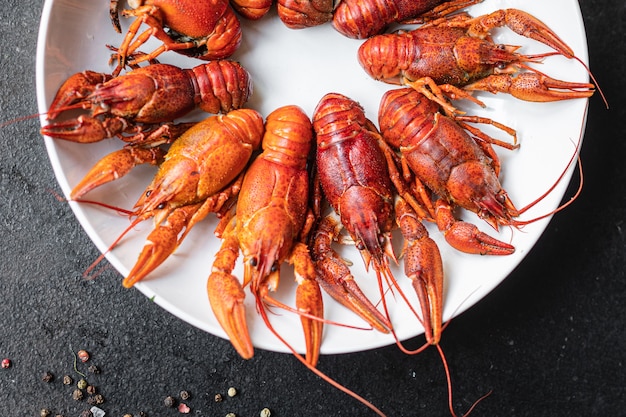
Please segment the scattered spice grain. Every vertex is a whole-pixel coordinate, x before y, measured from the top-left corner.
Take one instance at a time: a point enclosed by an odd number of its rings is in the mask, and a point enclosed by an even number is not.
[[[49,409],[44,408],[40,410],[40,417],[49,417],[51,413]]]
[[[47,371],[42,375],[42,380],[47,383],[52,382],[54,378],[54,376],[51,372]]]
[[[71,385],[73,383],[73,379],[69,375],[65,375],[63,378],[63,384],[66,385]]]
[[[237,395],[237,391],[236,388],[232,387],[230,387],[227,392],[229,397],[233,397]]]
[[[236,414],[234,413],[229,413],[224,417],[236,417]]]
[[[190,394],[188,391],[182,390],[179,395],[182,400],[188,400],[190,398]]]
[[[263,408],[260,413],[260,417],[270,417],[271,415],[271,411],[267,408]]]
[[[80,390],[86,389],[88,385],[87,381],[84,379],[82,379],[78,381],[77,386]]]
[[[77,355],[80,361],[83,362],[83,363],[88,361],[90,356],[89,357],[89,353],[85,350],[79,350],[77,353]]]
[[[3,369],[7,369],[7,368],[11,367],[11,360],[7,358],[3,358],[1,362],[1,366]]]
[[[73,392],[72,397],[74,400],[79,401],[83,399],[83,392],[79,389],[75,389]]]
[[[97,390],[97,388],[96,387],[92,385],[88,385],[86,389],[86,390],[89,395],[93,395],[96,394]]]
[[[178,407],[178,411],[183,414],[187,414],[192,410],[184,403],[180,403]]]
[[[93,412],[90,410],[85,410],[81,413],[80,417],[93,417]]]
[[[176,405],[176,401],[174,397],[170,396],[167,396],[164,400],[164,405],[169,408],[171,408],[175,406]]]
[[[223,399],[222,395],[220,393],[216,393],[214,398],[215,400],[215,402],[221,402]]]

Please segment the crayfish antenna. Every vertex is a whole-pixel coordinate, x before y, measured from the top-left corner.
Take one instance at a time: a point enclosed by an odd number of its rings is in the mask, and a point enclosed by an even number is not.
[[[289,344],[275,329],[270,322],[265,309],[260,308],[260,314],[264,322],[267,327],[293,355],[298,360],[308,369],[323,380],[335,388],[341,391],[360,402],[381,417],[387,417],[383,412],[370,402],[358,394],[338,382],[318,369],[310,363]],[[262,300],[258,299],[257,303],[262,303]]]
[[[579,168],[579,176],[580,178],[579,185],[575,193],[569,200],[550,212],[541,215],[532,219],[526,220],[516,220],[512,221],[512,226],[517,227],[521,227],[535,222],[553,215],[561,211],[570,205],[579,197],[582,192],[584,182],[584,178],[582,166],[582,161],[578,151],[580,143],[576,145],[576,149],[565,168],[550,188],[544,193],[536,199],[518,211],[520,215],[533,207],[551,193],[564,177],[572,163],[576,160]]]

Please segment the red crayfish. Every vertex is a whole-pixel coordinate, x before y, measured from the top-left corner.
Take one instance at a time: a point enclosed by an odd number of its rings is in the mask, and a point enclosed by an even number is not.
[[[534,39],[551,47],[567,58],[574,58],[574,52],[560,38],[538,19],[525,12],[513,9],[495,11],[488,15],[472,18],[466,15],[459,15],[452,19],[444,19],[427,24],[414,30],[374,36],[363,43],[359,48],[358,57],[360,64],[371,77],[388,83],[411,85],[433,98],[423,84],[431,80],[442,88],[459,93],[458,86],[468,90],[479,90],[493,92],[505,92],[523,100],[541,102],[590,97],[594,92],[594,84],[561,81],[554,79],[527,67],[524,63],[535,62],[548,54],[537,56],[526,56],[514,52],[520,47],[494,44],[489,38],[489,30],[505,25],[518,34]],[[520,72],[520,68],[527,68],[531,72]]]
[[[87,71],[73,75],[61,86],[50,106],[47,118],[55,119],[64,111],[75,108],[85,108],[90,110],[90,115],[82,115],[75,119],[48,124],[41,129],[41,133],[51,137],[85,143],[99,141],[116,135],[128,142],[146,142],[145,135],[155,130],[157,138],[164,134],[163,128],[159,128],[159,123],[168,123],[198,107],[209,113],[223,113],[243,106],[253,92],[250,74],[237,62],[222,60],[202,64],[191,69],[183,69],[167,64],[153,64],[114,78],[104,74]]]
[[[279,18],[288,28],[295,29],[317,26],[325,23],[329,21],[333,18],[333,0],[278,0],[277,5],[277,9]]]
[[[344,35],[351,38],[364,39],[380,33],[390,24],[409,21],[414,22],[420,22],[445,16],[458,10],[483,1],[481,0],[454,0],[450,1],[442,0],[341,0],[337,6],[333,16],[333,26]]]
[[[141,62],[152,60],[165,51],[172,50],[188,56],[205,60],[212,60],[225,58],[233,54],[241,44],[242,34],[240,22],[227,0],[209,0],[203,1],[185,0],[129,0],[130,9],[121,11],[124,17],[137,17],[131,24],[120,46],[117,50],[118,65],[113,73],[117,76],[127,65],[134,66]],[[150,53],[136,55],[140,46],[153,36],[160,40],[162,45]],[[118,14],[118,0],[110,0],[110,12],[114,27],[121,33]],[[138,33],[142,23],[150,26],[146,31]]]

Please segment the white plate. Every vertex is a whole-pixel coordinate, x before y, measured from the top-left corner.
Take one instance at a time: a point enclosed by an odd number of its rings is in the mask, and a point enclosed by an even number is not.
[[[364,107],[369,118],[376,121],[380,97],[390,86],[371,80],[357,63],[356,52],[361,42],[343,37],[328,24],[317,28],[290,31],[281,22],[272,10],[269,15],[257,22],[243,22],[244,39],[241,47],[232,58],[241,62],[253,75],[255,93],[248,106],[257,109],[265,116],[280,105],[295,104],[301,106],[310,116],[321,97],[328,92],[339,92],[359,101]],[[584,129],[587,100],[573,100],[559,103],[535,104],[519,101],[507,96],[481,93],[480,97],[489,107],[465,106],[470,113],[487,116],[517,129],[522,148],[513,152],[498,150],[503,162],[502,182],[516,205],[522,207],[541,195],[554,183],[576,150]],[[106,1],[47,0],[43,9],[37,55],[37,88],[39,111],[44,113],[61,83],[71,74],[88,69],[109,73],[107,44],[119,45],[123,37],[112,30]],[[219,243],[212,235],[217,221],[212,217],[196,227],[172,257],[136,288],[171,313],[212,334],[226,337],[213,316],[205,291],[205,284]],[[442,250],[446,276],[444,319],[449,319],[477,302],[502,281],[528,253],[548,224],[546,219],[527,226],[521,231],[504,228],[499,235],[500,239],[511,242],[517,249],[513,255],[504,257],[485,257],[462,254],[450,248],[432,226],[429,230]],[[521,0],[488,0],[470,10],[475,15],[511,7],[526,10],[545,22],[571,46],[578,57],[587,62],[586,38],[578,3],[574,0],[531,1]],[[45,138],[52,165],[64,194],[68,196],[71,189],[94,163],[105,154],[122,146],[116,139],[83,145]],[[128,225],[128,219],[106,209],[70,202],[77,218],[97,247],[103,252]],[[332,354],[365,350],[394,343],[393,337],[373,331],[353,330],[327,324],[321,353]],[[153,167],[140,167],[123,179],[92,192],[89,198],[128,208],[132,206],[155,172]],[[147,221],[130,234],[106,257],[122,275],[126,275],[134,263],[152,223]],[[587,81],[587,73],[579,63],[559,57],[549,57],[540,69],[556,78],[575,81]],[[404,339],[423,333],[423,329],[403,303],[391,301],[391,315],[399,338]],[[259,320],[248,294],[250,329],[255,346],[274,351],[288,351]],[[270,315],[277,329],[301,352],[303,345],[298,317],[286,312]],[[379,300],[375,278],[366,275],[359,255],[352,247],[341,252],[354,261],[353,273],[373,300]],[[547,52],[548,48],[534,41],[522,38],[504,28],[493,31],[496,42],[523,45],[522,53]],[[569,168],[568,175],[547,198],[523,216],[529,218],[551,211],[558,205],[566,189],[573,167]],[[327,319],[359,326],[363,322],[326,297],[325,308]],[[279,297],[292,304],[294,291],[293,272],[284,267]],[[174,53],[167,53],[158,58],[163,62],[190,68],[201,63]],[[417,307],[417,301],[402,273],[396,268],[396,275]],[[464,214],[465,218],[477,223],[481,229],[495,235],[494,231],[472,214]],[[122,18],[124,30],[130,22]]]

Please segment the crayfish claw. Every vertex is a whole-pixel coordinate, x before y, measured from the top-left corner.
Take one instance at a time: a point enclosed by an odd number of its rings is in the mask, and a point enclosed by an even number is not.
[[[69,197],[74,200],[78,199],[90,191],[104,184],[115,180],[127,174],[137,165],[146,163],[155,164],[159,164],[163,159],[165,152],[160,148],[135,148],[131,147],[121,149],[113,152],[107,155],[97,162],[93,167],[73,189]]]
[[[253,358],[254,350],[249,334],[245,314],[244,300],[245,294],[241,285],[237,279],[232,275],[218,270],[211,273],[207,282],[207,291],[211,307],[215,315],[217,320],[226,333],[231,343],[240,356],[245,359]]]
[[[179,238],[180,233],[187,227],[190,220],[201,204],[182,206],[174,210],[167,216],[164,222],[156,227],[148,236],[145,244],[134,266],[121,284],[126,288],[130,288],[136,283],[140,281],[160,265],[171,255],[181,242]]]
[[[79,143],[91,143],[100,141],[106,138],[110,138],[123,132],[128,126],[127,122],[122,118],[113,117],[102,121],[96,118],[84,115],[67,121],[49,124],[41,128],[40,133],[53,138],[66,140]]]
[[[531,102],[548,102],[581,98],[586,98],[592,96],[595,91],[595,86],[590,83],[584,83],[570,82],[554,79],[539,73],[526,72],[515,75],[507,74],[502,74],[492,75],[475,82],[464,87],[467,91],[486,91],[495,94],[499,92],[507,93],[519,99]]]
[[[421,320],[427,342],[432,345],[439,344],[442,328],[443,298],[443,284],[444,278],[443,263],[438,246],[429,236],[428,232],[414,211],[407,202],[398,197],[395,204],[397,221],[405,241],[403,250],[404,268],[405,275],[412,281],[412,285],[418,297],[422,312]]]
[[[104,83],[113,77],[107,74],[87,70],[82,72],[77,73],[71,76],[62,84],[54,98],[49,108],[47,115],[48,120],[54,120],[61,112],[65,111],[68,107],[81,102],[93,92],[98,84]]]

